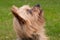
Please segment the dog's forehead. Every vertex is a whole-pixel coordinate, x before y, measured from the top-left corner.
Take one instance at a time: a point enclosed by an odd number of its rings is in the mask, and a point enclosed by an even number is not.
[[[25,5],[19,8],[21,11],[21,9],[26,10],[27,9],[31,9],[31,7],[29,5]]]

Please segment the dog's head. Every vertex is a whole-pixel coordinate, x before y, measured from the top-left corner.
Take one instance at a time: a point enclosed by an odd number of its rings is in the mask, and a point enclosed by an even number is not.
[[[41,8],[40,5],[35,5],[36,6],[30,7],[29,5],[25,5],[19,8],[15,6],[12,7],[12,12],[16,19],[17,18],[20,25],[26,26],[27,29],[26,30],[28,30],[26,33],[27,33],[27,35],[29,35],[29,32],[30,32],[30,35],[34,31],[35,33],[36,31],[38,32],[38,31],[40,31],[41,27],[44,25],[44,18],[43,18],[43,15],[44,14]],[[29,30],[30,30],[30,31]],[[29,32],[28,31],[29,31]],[[28,32],[28,33],[27,32]]]
[[[33,21],[31,22],[35,21],[38,21],[38,19],[43,19],[43,12],[40,6],[41,5],[36,5],[32,7],[29,6],[29,5],[25,5],[19,8],[15,6],[12,7],[12,12],[15,17],[21,22],[25,23],[26,21],[28,22],[31,21],[29,22]]]

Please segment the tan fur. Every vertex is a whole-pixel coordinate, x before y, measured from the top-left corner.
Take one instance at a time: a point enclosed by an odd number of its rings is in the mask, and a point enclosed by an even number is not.
[[[27,38],[32,38],[34,36],[31,35],[38,35],[39,37],[39,39],[36,40],[40,40],[47,40],[47,38],[45,34],[45,29],[44,28],[45,22],[43,14],[43,11],[41,12],[42,9],[38,7],[30,7],[29,5],[25,5],[23,6],[19,8],[18,8],[15,6],[12,7],[12,13],[15,13],[15,15],[20,15],[18,16],[22,18],[20,21],[22,22],[22,20],[25,20],[23,22],[25,22],[24,24],[20,24],[18,20],[20,20],[16,18],[16,16],[14,17],[13,22],[14,29],[16,33],[18,38],[24,38],[24,37]],[[29,11],[29,10],[32,12],[31,14]],[[37,39],[33,39],[35,38],[32,39],[35,40]],[[18,39],[20,40],[22,39]]]

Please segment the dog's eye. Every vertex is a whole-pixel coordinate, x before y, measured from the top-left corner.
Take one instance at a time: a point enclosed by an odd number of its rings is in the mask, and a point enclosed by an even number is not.
[[[27,13],[28,11],[31,15],[32,13],[32,11],[31,10],[27,10]]]
[[[36,10],[32,10],[35,12],[36,12]]]

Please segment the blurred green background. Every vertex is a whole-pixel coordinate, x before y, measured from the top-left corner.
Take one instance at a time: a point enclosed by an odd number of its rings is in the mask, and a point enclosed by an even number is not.
[[[0,0],[0,40],[15,40],[16,38],[15,32],[14,32],[12,23],[13,19],[13,16],[10,9],[11,9],[12,5],[15,5],[19,7],[23,5],[27,4],[31,6],[35,5],[36,4],[40,4],[43,9],[45,13],[44,14],[46,22],[46,28],[45,26],[46,30],[46,32],[47,36],[51,39],[49,40],[60,40],[60,0]]]

